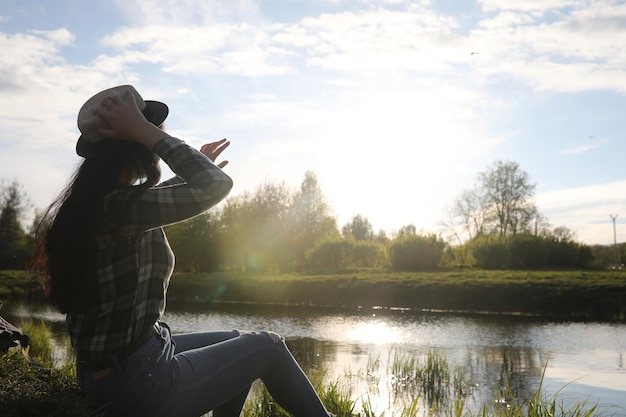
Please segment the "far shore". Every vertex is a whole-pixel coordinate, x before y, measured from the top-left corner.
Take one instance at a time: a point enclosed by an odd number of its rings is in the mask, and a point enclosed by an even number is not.
[[[424,272],[404,272],[379,269],[352,269],[341,271],[325,271],[312,274],[268,274],[245,272],[187,273],[175,273],[171,280],[168,297],[170,303],[238,303],[309,307],[401,309],[420,311],[445,311],[486,314],[510,314],[536,316],[557,319],[626,322],[626,270],[570,270],[566,271],[453,269]],[[0,271],[0,299],[20,299],[43,300],[38,284],[26,271]]]

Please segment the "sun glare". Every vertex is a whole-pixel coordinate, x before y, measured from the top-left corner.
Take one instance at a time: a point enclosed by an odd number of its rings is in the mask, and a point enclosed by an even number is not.
[[[384,322],[375,320],[377,321],[364,322],[360,322],[353,328],[346,333],[348,338],[362,343],[377,344],[392,344],[401,342],[401,336],[398,331]]]

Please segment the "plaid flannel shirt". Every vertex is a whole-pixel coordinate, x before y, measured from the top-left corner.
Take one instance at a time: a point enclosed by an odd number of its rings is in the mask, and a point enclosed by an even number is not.
[[[223,199],[232,187],[232,180],[203,154],[193,149],[178,139],[169,137],[157,143],[153,151],[166,162],[177,176],[152,188],[142,190],[136,187],[128,187],[117,189],[104,196],[101,207],[101,225],[97,234],[96,273],[98,302],[79,313],[67,314],[66,321],[72,343],[81,360],[100,361],[144,335],[162,315],[165,309],[167,288],[174,265],[174,256],[161,227],[188,219],[205,211]]]

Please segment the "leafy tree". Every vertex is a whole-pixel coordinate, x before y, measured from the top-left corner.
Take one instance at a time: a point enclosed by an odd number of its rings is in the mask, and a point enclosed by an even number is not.
[[[20,221],[26,209],[29,205],[27,197],[20,184],[15,180],[9,183],[3,181],[0,187],[0,269],[10,269],[25,268],[28,257],[28,242]]]
[[[613,244],[609,245],[595,245],[591,246],[591,250],[593,259],[593,266],[599,268],[608,268],[614,266],[614,248]]]
[[[390,240],[385,231],[386,230],[380,229],[378,233],[374,237],[374,241],[381,244],[386,245],[390,242]]]
[[[578,260],[578,266],[588,268],[593,266],[595,261],[592,249],[590,246],[583,244],[579,245]]]
[[[581,250],[581,246],[575,240],[575,233],[566,227],[561,226],[556,228],[546,236],[549,255],[548,261],[548,265],[552,267],[567,267],[582,266],[589,263],[589,259],[584,259],[586,253]]]
[[[397,237],[402,237],[406,236],[415,235],[417,234],[417,230],[415,225],[414,224],[411,224],[403,226],[398,230],[397,235]]]
[[[220,213],[214,209],[186,221],[166,227],[169,242],[177,256],[176,261],[176,270],[182,272],[212,272],[220,270],[224,264],[224,255],[221,243],[223,232],[220,219]]]
[[[285,249],[292,253],[294,265],[300,266],[304,263],[305,253],[315,245],[321,239],[326,236],[338,236],[336,221],[331,214],[331,209],[319,185],[316,175],[311,171],[307,171],[299,189],[293,197],[287,215],[287,227],[289,247]]]
[[[368,240],[373,239],[374,235],[374,230],[368,219],[359,214],[354,216],[351,221],[345,224],[342,228],[342,235],[345,237],[352,236],[356,241],[364,240]]]
[[[290,200],[290,192],[284,183],[265,182],[256,188],[255,193],[244,193],[239,196],[227,199],[223,209],[222,216],[224,232],[223,246],[227,264],[234,268],[240,269],[273,272],[281,270],[288,261],[285,251],[286,221]]]

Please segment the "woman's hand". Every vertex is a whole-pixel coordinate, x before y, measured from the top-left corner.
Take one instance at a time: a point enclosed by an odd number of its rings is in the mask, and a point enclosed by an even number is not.
[[[221,140],[203,145],[200,149],[200,152],[206,156],[213,162],[215,162],[216,158],[230,145],[230,141],[227,141],[227,139],[221,139]],[[225,167],[229,161],[225,160],[216,165],[221,168]]]
[[[156,143],[168,135],[159,128],[148,122],[137,106],[134,96],[129,91],[127,96],[124,101],[119,95],[112,95],[102,100],[101,107],[95,108],[94,113],[101,118],[108,124],[109,128],[99,128],[99,133],[109,138],[121,140],[127,140],[134,141],[143,145],[151,150]]]

